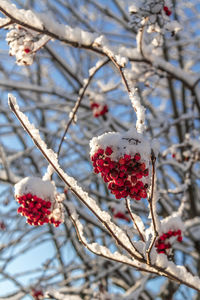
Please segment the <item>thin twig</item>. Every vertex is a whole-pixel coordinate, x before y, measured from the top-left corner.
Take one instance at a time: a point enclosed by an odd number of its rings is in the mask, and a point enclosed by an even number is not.
[[[145,241],[144,237],[139,228],[132,212],[131,209],[129,200],[126,198],[126,207],[134,224],[139,234],[142,241],[145,242]]]
[[[149,247],[146,252],[147,256],[147,263],[149,266],[150,262],[150,254],[153,246],[158,235],[155,219],[153,205],[154,192],[155,178],[155,164],[156,158],[154,153],[153,150],[151,155],[152,169],[152,179],[151,194],[150,198],[148,200],[150,208],[151,217],[152,217],[153,226],[154,236],[151,242]]]
[[[1,29],[10,25],[14,23],[12,20],[9,20],[8,22],[0,26],[0,30]]]
[[[144,52],[143,49],[143,45],[144,29],[146,24],[148,20],[148,17],[145,18],[145,23],[143,25],[139,30],[139,40],[138,47],[139,45],[139,50],[143,58],[145,58]]]
[[[82,88],[81,94],[79,96],[77,100],[73,109],[72,110],[72,115],[71,115],[69,120],[67,124],[64,132],[62,137],[58,148],[57,155],[59,156],[63,142],[65,138],[65,136],[70,126],[75,119],[76,114],[79,107],[84,96],[85,92],[91,81],[97,72],[105,65],[109,62],[109,59],[105,59],[98,67],[97,66],[94,70],[90,75],[87,80],[85,84]]]

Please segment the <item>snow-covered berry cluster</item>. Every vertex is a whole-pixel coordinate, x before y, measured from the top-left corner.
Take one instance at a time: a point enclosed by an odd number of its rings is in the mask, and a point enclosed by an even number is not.
[[[138,200],[147,197],[147,192],[149,185],[149,171],[150,149],[150,144],[142,138],[143,137],[133,130],[123,135],[119,133],[107,133],[97,138],[93,138],[90,143],[91,149],[91,160],[92,160],[95,173],[100,173],[105,183],[108,183],[108,188],[117,199],[125,198],[129,196],[133,199]]]
[[[15,195],[17,202],[21,205],[18,209],[18,213],[27,218],[27,223],[31,225],[42,225],[46,223],[50,223],[57,227],[64,221],[64,213],[62,203],[64,196],[63,194],[57,194],[55,186],[50,180],[42,180],[41,178],[33,177],[26,177],[15,185]]]
[[[93,112],[93,116],[96,117],[102,116],[106,114],[108,111],[108,107],[105,103],[101,103],[91,102],[90,106]]]
[[[148,184],[143,184],[143,182],[139,180],[144,176],[145,177],[149,175],[149,171],[144,162],[140,162],[141,157],[139,152],[133,156],[125,154],[121,157],[120,157],[118,161],[114,161],[109,157],[113,152],[112,147],[107,147],[104,152],[103,148],[99,148],[95,154],[91,158],[93,162],[94,172],[96,173],[100,173],[104,181],[108,183],[108,189],[110,189],[112,194],[114,194],[117,199],[125,198],[129,196],[135,200],[139,200],[147,197],[146,191],[148,187]]]
[[[157,240],[155,244],[156,249],[159,254],[164,253],[162,254],[170,255],[170,250],[172,247],[172,245],[175,241],[182,242],[182,238],[183,239],[181,234],[181,230],[180,229],[178,230],[170,230],[166,233],[162,234]]]
[[[170,16],[172,12],[169,8],[169,6],[164,2],[168,2],[170,1],[150,0],[142,0],[144,1],[139,0],[138,1],[134,1],[134,5],[133,3],[129,8],[129,11],[131,15],[131,18],[130,25],[135,27],[135,26],[139,28],[139,27],[143,26],[143,22],[144,18],[146,20],[146,24],[151,25],[156,23],[160,25],[164,25],[166,21],[165,18]]]
[[[44,299],[44,295],[42,289],[40,288],[41,289],[32,288],[31,293],[32,296],[34,300],[39,300]]]
[[[11,27],[10,25],[10,30],[7,34],[6,39],[10,48],[8,53],[12,56],[16,56],[16,63],[19,65],[31,65],[33,62],[35,53],[34,50],[34,43],[37,39],[36,33],[34,33],[31,31],[29,31],[23,27],[18,25],[12,25]]]

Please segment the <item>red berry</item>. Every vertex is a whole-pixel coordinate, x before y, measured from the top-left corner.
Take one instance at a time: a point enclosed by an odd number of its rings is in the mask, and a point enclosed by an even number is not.
[[[131,176],[131,180],[133,184],[136,184],[137,181],[137,177],[135,176]]]
[[[124,158],[120,158],[119,160],[119,164],[122,165],[126,164],[125,163],[125,159]]]
[[[182,236],[178,236],[177,241],[182,242],[182,238],[183,240]]]
[[[117,170],[113,169],[115,170],[111,170],[110,175],[111,178],[114,179],[118,178],[118,174]]]
[[[136,153],[134,157],[135,160],[138,161],[142,158],[141,157],[139,153]]]
[[[17,211],[17,213],[21,213],[23,209],[21,208],[23,207],[19,207]]]
[[[29,54],[31,50],[29,48],[25,48],[24,51],[24,52],[28,54],[28,52]]]
[[[111,147],[107,147],[105,151],[105,154],[109,156],[110,155],[114,152],[113,151]]]

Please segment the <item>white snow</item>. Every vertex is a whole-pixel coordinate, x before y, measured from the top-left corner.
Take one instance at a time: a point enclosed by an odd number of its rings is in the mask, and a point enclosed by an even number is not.
[[[18,182],[15,186],[15,196],[21,196],[25,194],[30,193],[33,195],[35,195],[40,198],[53,200],[54,198],[55,186],[49,180],[45,181],[38,177],[26,177]]]

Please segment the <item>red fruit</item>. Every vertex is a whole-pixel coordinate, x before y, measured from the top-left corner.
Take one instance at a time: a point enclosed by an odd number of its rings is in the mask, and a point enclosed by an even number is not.
[[[127,179],[124,183],[124,185],[128,187],[132,186],[131,182],[128,180]]]
[[[119,176],[120,178],[124,178],[125,174],[124,172],[119,172]]]
[[[96,168],[94,168],[94,173],[98,174],[100,171]]]
[[[121,178],[117,178],[115,179],[114,180],[115,184],[117,184],[119,186],[123,186],[124,183],[122,179]]]
[[[104,169],[104,167],[102,166],[98,166],[97,168],[99,172],[102,172]]]
[[[146,191],[142,190],[139,191],[139,196],[142,198],[146,198],[147,196],[147,195]]]
[[[104,160],[102,159],[98,159],[96,162],[97,166],[103,166],[104,164]]]
[[[28,54],[29,53],[32,51],[28,48],[26,48],[25,47],[24,52]]]
[[[173,232],[170,230],[170,232],[169,230],[167,234],[168,236],[169,237],[173,236]]]
[[[128,192],[126,191],[122,191],[121,194],[122,198],[126,198],[128,196]]]
[[[130,161],[131,159],[131,155],[129,155],[125,154],[124,157],[125,161]]]
[[[183,237],[181,236],[180,235],[177,239],[178,242],[182,242]]]
[[[109,174],[110,170],[110,168],[108,167],[104,167],[103,171],[107,176]]]
[[[139,167],[141,171],[144,171],[146,168],[145,163],[140,164],[140,167]]]
[[[127,172],[127,167],[123,165],[121,166],[120,167],[120,171]]]
[[[114,214],[114,217],[117,218],[125,220],[129,222],[130,222],[130,220],[125,214],[121,212],[118,212]]]
[[[142,188],[143,190],[144,186],[144,185],[142,181],[138,181],[136,185],[137,188],[140,189]]]
[[[111,170],[110,174],[109,174],[112,179],[114,179],[118,178],[118,174],[117,170]]]
[[[106,164],[110,165],[111,161],[112,160],[108,157],[106,157],[104,161],[105,161]]]
[[[33,208],[34,206],[34,202],[32,202],[29,204],[29,208]],[[38,205],[37,203],[36,206]]]
[[[47,201],[46,206],[48,208],[52,207],[51,206],[51,202],[49,201]]]
[[[172,14],[172,13],[167,6],[164,6],[163,9],[164,10],[166,15],[169,16]]]
[[[32,199],[32,194],[28,193],[26,196],[26,199]]]
[[[100,148],[99,148],[97,152],[98,155],[103,155],[104,154],[104,150]]]
[[[120,158],[119,160],[119,164],[122,165],[126,164],[125,163],[125,159],[124,158]]]
[[[135,186],[130,189],[131,194],[137,194],[138,192],[138,190]]]
[[[137,181],[137,177],[135,176],[131,176],[131,180],[133,184],[136,184]]]
[[[114,152],[113,151],[111,147],[107,147],[105,151],[105,154],[109,156],[110,155]]]
[[[136,153],[134,157],[135,160],[138,161],[142,158],[141,157],[139,153]]]
[[[91,103],[90,107],[93,109],[94,108],[98,108],[99,106],[99,104],[97,103]]]
[[[143,173],[139,172],[141,173],[136,173],[136,175],[137,179],[141,179],[143,177]]]
[[[23,209],[21,208],[23,207],[19,207],[17,210],[17,213],[21,213]]]

